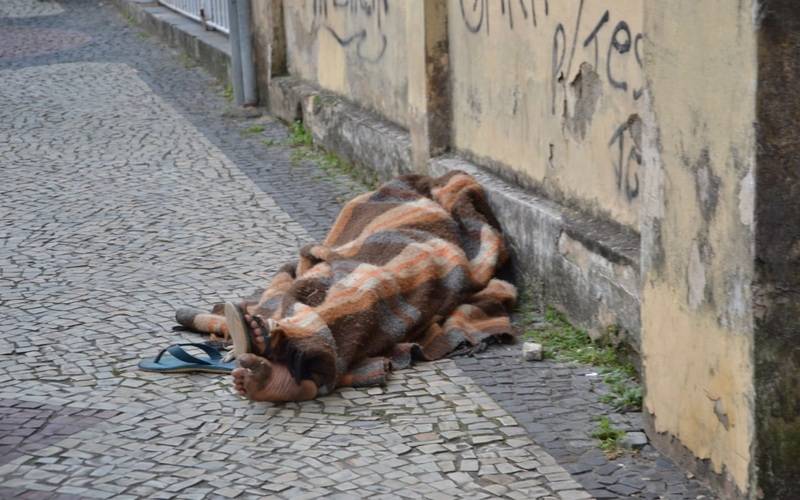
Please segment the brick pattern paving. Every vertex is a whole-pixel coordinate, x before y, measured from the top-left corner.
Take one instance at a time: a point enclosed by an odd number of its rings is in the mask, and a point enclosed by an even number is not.
[[[0,201],[4,232],[0,249],[0,317],[9,318],[0,328],[9,345],[0,361],[0,399],[17,401],[9,418],[22,421],[38,404],[116,412],[97,422],[79,413],[56,420],[69,430],[41,449],[25,448],[0,469],[0,487],[23,494],[41,492],[91,498],[117,497],[200,498],[208,496],[297,498],[371,496],[391,498],[589,497],[564,469],[526,435],[525,430],[450,361],[428,364],[396,375],[386,388],[343,391],[308,403],[277,406],[251,403],[232,394],[228,377],[161,375],[137,371],[136,360],[179,338],[169,330],[174,309],[185,302],[201,304],[232,298],[262,284],[311,235],[245,175],[228,157],[139,78],[136,70],[122,63],[75,62],[34,66],[0,71],[0,151],[0,167],[6,174],[6,194]],[[51,441],[52,425],[39,426],[27,439]]]
[[[185,302],[200,305],[245,294],[294,253],[295,246],[323,236],[343,200],[364,188],[349,178],[320,170],[312,161],[293,158],[285,127],[266,116],[246,120],[232,112],[209,76],[124,21],[115,11],[89,0],[63,3],[5,0],[0,3],[0,33],[48,29],[82,34],[89,41],[75,45],[24,44],[29,53],[0,58],[0,102],[14,104],[0,107],[0,168],[6,181],[0,211],[0,316],[13,319],[0,327],[0,415],[33,430],[0,465],[0,497],[51,498],[359,497],[363,496],[556,498],[621,497],[697,498],[707,494],[651,449],[609,463],[588,437],[592,414],[610,411],[597,401],[603,384],[585,380],[586,368],[552,363],[520,363],[515,348],[494,348],[477,357],[440,362],[397,373],[386,388],[343,392],[303,405],[250,404],[231,395],[226,379],[209,375],[159,376],[135,371],[137,359],[180,337],[170,331],[172,310]],[[19,437],[10,426],[0,428],[0,443],[13,443]],[[639,427],[635,417],[611,416],[622,426]],[[262,124],[262,134],[245,133],[252,124]]]
[[[42,16],[51,16],[61,14],[65,11],[60,4],[54,1],[34,0],[3,0],[0,4],[0,18],[28,18]]]
[[[571,473],[576,480],[596,498],[711,498],[708,490],[696,480],[688,480],[683,472],[671,461],[665,458],[649,444],[635,453],[627,452],[612,460],[608,459],[590,436],[597,426],[596,418],[601,415],[608,416],[615,428],[628,432],[642,432],[641,413],[619,413],[599,399],[608,392],[595,367],[549,361],[522,362],[518,346],[500,346],[473,358],[457,358],[456,364],[505,409],[528,431],[529,435]]]
[[[0,31],[0,59],[28,57],[63,51],[78,47],[89,42],[91,37],[81,32],[44,28],[8,27],[4,27],[3,31]]]

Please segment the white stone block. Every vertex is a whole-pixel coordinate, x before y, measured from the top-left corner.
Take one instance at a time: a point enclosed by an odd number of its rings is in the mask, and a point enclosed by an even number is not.
[[[543,349],[542,345],[537,343],[531,342],[523,342],[522,349],[523,359],[527,361],[542,360],[543,358]]]

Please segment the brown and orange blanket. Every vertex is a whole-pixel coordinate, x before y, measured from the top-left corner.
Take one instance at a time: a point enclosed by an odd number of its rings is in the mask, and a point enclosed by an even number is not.
[[[494,276],[508,258],[500,228],[487,203],[483,189],[471,176],[459,171],[437,178],[411,174],[397,178],[352,200],[344,207],[323,243],[302,247],[298,262],[284,266],[257,300],[245,302],[242,309],[268,327],[267,346],[259,355],[276,364],[285,365],[296,381],[312,380],[318,388],[317,394],[325,394],[340,386],[383,385],[391,368],[404,368],[415,360],[433,360],[498,341],[512,341],[513,335],[508,313],[516,298],[515,286]],[[178,314],[179,323],[192,329],[227,337],[228,327],[219,305],[209,314]]]

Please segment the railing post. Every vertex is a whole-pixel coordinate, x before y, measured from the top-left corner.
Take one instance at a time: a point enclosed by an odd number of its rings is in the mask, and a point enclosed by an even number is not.
[[[243,99],[242,104],[247,106],[256,104],[257,100],[255,70],[253,58],[252,40],[250,0],[236,0],[237,5],[238,25],[240,51],[242,75],[243,93]]]
[[[230,78],[234,93],[235,102],[240,105],[244,102],[244,96],[242,70],[242,62],[240,48],[240,41],[239,18],[236,0],[227,0],[229,19],[229,39],[231,50],[231,71]]]

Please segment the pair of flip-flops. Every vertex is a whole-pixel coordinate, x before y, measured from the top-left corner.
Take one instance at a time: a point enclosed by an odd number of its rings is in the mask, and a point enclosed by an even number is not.
[[[145,371],[165,373],[180,373],[195,372],[218,373],[230,373],[236,366],[236,362],[232,359],[242,354],[253,352],[250,327],[244,319],[244,314],[240,307],[230,303],[225,303],[225,316],[233,346],[231,352],[225,354],[213,343],[194,343],[190,342],[173,344],[163,349],[156,357],[145,359],[139,362],[139,368]],[[188,351],[186,347],[192,347],[201,352],[196,355]],[[262,335],[269,340],[262,327]]]

